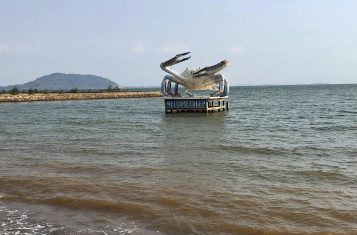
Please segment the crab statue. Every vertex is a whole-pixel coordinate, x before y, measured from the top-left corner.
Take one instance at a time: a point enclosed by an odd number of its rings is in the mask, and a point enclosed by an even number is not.
[[[195,96],[189,91],[198,90],[213,90],[213,93],[210,94],[211,97],[223,97],[228,96],[229,91],[229,87],[227,78],[223,75],[218,73],[222,70],[227,66],[229,62],[228,60],[224,60],[212,66],[199,69],[189,69],[187,68],[184,72],[180,74],[172,69],[171,66],[189,59],[192,56],[184,57],[191,52],[187,52],[185,53],[179,54],[172,58],[160,64],[161,69],[170,74],[165,76],[162,82],[161,87],[162,94],[165,96],[181,96],[178,91],[179,85],[183,86],[185,89],[185,91],[190,97]],[[174,83],[174,88],[172,92],[172,83]]]

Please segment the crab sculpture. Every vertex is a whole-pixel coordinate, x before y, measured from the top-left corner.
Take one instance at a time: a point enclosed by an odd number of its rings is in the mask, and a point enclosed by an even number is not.
[[[187,52],[185,53],[179,54],[172,58],[160,64],[161,69],[170,74],[164,77],[161,86],[161,91],[164,96],[181,96],[179,93],[179,84],[185,88],[185,92],[191,97],[194,96],[190,91],[199,90],[213,90],[213,93],[210,94],[211,97],[223,97],[228,96],[229,91],[229,87],[227,78],[223,75],[219,73],[222,70],[227,66],[229,62],[228,60],[224,60],[212,66],[207,67],[200,69],[187,69],[181,74],[173,70],[171,66],[189,59],[192,56],[184,57],[191,52]],[[172,91],[172,82],[174,86]]]

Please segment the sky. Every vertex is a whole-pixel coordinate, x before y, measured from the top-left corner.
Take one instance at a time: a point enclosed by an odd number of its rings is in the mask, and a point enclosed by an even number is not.
[[[272,85],[334,83],[357,83],[357,1],[353,0],[184,0],[177,1],[151,0],[28,0],[0,0],[0,85],[8,85],[21,84],[55,72],[99,75],[112,80],[123,86],[158,86],[165,74],[160,68],[159,64],[179,53],[190,51],[192,55],[191,59],[175,66],[176,71],[182,72],[186,67],[195,68],[213,65],[224,59],[228,59],[231,63],[222,73],[228,78],[231,85]]]

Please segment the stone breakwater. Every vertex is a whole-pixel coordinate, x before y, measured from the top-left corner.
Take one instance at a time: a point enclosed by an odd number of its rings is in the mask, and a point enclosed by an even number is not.
[[[107,99],[130,98],[139,98],[156,97],[160,97],[162,96],[161,92],[106,92],[102,93],[47,93],[25,94],[19,94],[15,95],[7,94],[0,94],[0,102],[22,102],[43,101],[49,101],[72,100],[79,100],[102,99]]]

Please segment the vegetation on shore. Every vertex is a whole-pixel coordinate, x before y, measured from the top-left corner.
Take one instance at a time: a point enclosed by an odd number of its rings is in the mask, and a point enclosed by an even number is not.
[[[40,90],[31,88],[27,89],[20,90],[15,86],[10,90],[7,91],[2,89],[1,94],[9,94],[13,95],[24,94],[30,94],[28,95],[42,93],[42,94],[57,93],[62,93],[60,94],[67,93],[95,93],[116,92],[138,92],[153,91],[153,89],[147,88],[120,88],[117,86],[113,86],[109,85],[106,89],[80,89],[76,87],[73,88],[69,90],[46,90],[48,89]]]

